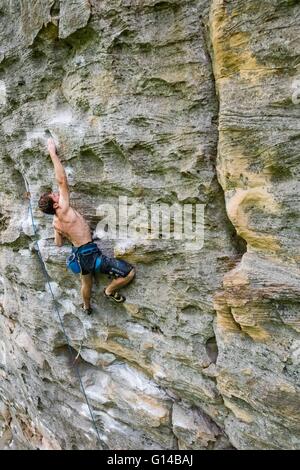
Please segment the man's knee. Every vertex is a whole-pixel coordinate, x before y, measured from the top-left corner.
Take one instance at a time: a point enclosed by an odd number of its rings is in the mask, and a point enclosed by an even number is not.
[[[135,268],[132,268],[128,275],[127,274],[126,279],[131,280],[135,277],[136,272]]]
[[[131,281],[134,278],[135,274],[135,270],[133,267],[130,272],[125,276],[120,279],[124,279],[122,280],[127,281],[127,283]]]

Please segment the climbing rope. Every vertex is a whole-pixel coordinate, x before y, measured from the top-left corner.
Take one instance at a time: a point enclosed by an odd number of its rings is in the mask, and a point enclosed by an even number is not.
[[[34,244],[36,248],[36,252],[47,284],[53,300],[54,304],[55,310],[59,319],[66,342],[71,359],[72,365],[74,368],[80,384],[81,390],[84,396],[97,436],[101,449],[102,450],[108,449],[106,443],[101,439],[95,419],[93,410],[88,399],[78,366],[76,363],[77,358],[78,358],[81,351],[82,341],[80,346],[79,351],[74,361],[73,359],[72,348],[61,317],[55,296],[52,289],[49,275],[43,258],[39,246],[37,239]],[[32,206],[31,201],[31,195],[29,185],[27,180],[23,171],[21,173],[25,183],[26,195],[29,201],[29,210],[34,236],[37,237],[37,230],[34,219]],[[103,423],[102,425],[102,431],[103,429]]]

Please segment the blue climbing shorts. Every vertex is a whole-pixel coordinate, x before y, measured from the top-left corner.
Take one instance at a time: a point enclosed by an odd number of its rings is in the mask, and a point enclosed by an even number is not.
[[[101,255],[101,263],[98,272],[111,276],[116,277],[126,277],[130,272],[133,268],[133,266],[127,262],[123,260],[105,256],[106,255]]]
[[[90,242],[79,247],[73,247],[71,255],[67,259],[66,263],[69,270],[70,270],[75,274],[80,274],[84,275],[97,273],[101,273],[115,277],[126,277],[133,268],[133,266],[127,262],[123,260],[105,256],[98,247],[96,243]]]

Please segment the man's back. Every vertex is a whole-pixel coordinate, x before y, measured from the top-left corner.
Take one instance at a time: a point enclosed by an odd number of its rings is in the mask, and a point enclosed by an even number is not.
[[[80,246],[91,241],[92,240],[90,228],[87,222],[82,215],[70,206],[67,211],[57,210],[56,214],[53,219],[53,225],[56,231],[62,236],[70,240],[74,246]]]

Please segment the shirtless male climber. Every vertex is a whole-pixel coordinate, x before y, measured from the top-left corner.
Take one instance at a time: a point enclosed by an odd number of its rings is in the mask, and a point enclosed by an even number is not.
[[[82,307],[87,314],[91,314],[92,311],[90,303],[93,279],[93,273],[98,272],[115,277],[112,281],[104,290],[104,295],[109,298],[118,303],[124,302],[126,299],[116,290],[131,282],[135,275],[135,271],[134,267],[125,261],[107,257],[100,250],[96,244],[92,240],[91,231],[87,222],[82,215],[70,206],[68,182],[64,168],[56,152],[56,147],[53,139],[51,137],[48,141],[48,150],[54,166],[55,177],[59,187],[59,193],[50,192],[42,194],[39,200],[39,207],[44,213],[53,215],[53,224],[55,235],[55,245],[62,246],[64,237],[68,239],[72,244],[72,252],[67,261],[67,266],[75,273],[81,273],[81,294],[83,299],[83,303]]]

